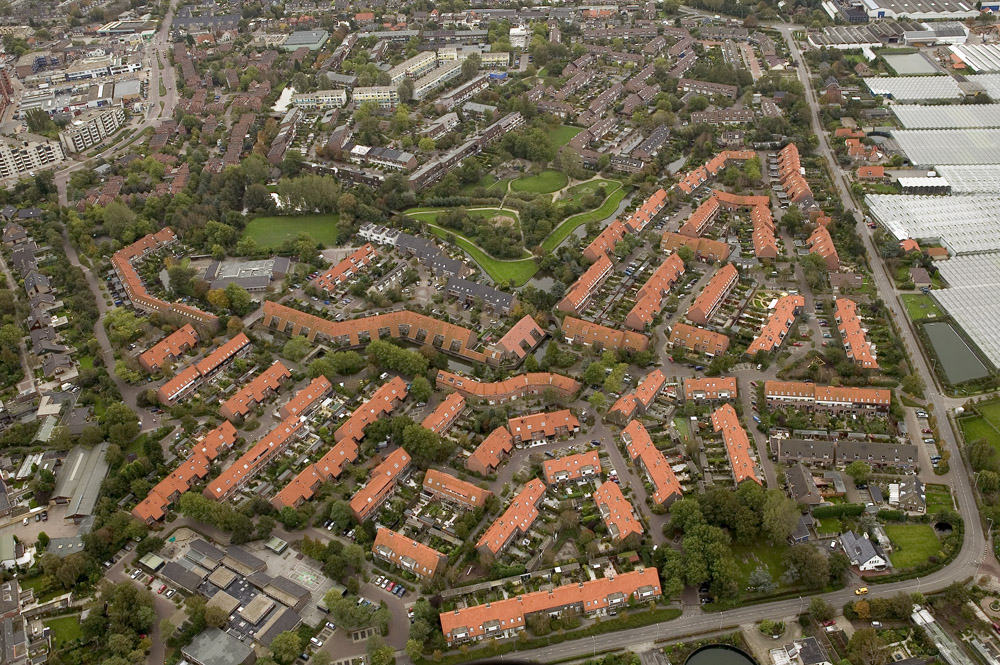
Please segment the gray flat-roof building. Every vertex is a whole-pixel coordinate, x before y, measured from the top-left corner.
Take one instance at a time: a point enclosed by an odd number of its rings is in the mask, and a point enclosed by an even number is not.
[[[312,31],[297,31],[291,34],[282,44],[282,48],[287,51],[294,51],[300,48],[305,47],[313,51],[321,49],[329,38],[329,32],[325,30],[316,30]]]
[[[103,442],[89,449],[78,446],[72,449],[65,459],[57,476],[56,486],[52,498],[58,503],[69,503],[65,518],[78,520],[93,514],[101,485],[108,472],[108,465],[105,456],[109,443]]]
[[[182,648],[182,654],[188,661],[197,665],[247,665],[256,661],[253,648],[219,629],[215,628],[207,628],[193,639],[190,644]]]

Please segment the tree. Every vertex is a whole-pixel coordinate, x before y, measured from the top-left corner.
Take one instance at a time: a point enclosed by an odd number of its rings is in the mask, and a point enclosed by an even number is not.
[[[228,620],[228,614],[223,608],[216,606],[205,606],[204,618],[206,625],[220,629],[225,626]]]
[[[761,524],[764,533],[769,539],[772,544],[784,543],[795,529],[801,514],[798,504],[778,490],[769,490],[764,503]]]
[[[428,401],[433,393],[433,389],[426,377],[422,375],[417,375],[413,380],[409,391],[409,395],[412,401],[416,403]]]
[[[761,566],[754,570],[750,575],[748,579],[748,586],[753,590],[761,593],[768,594],[772,593],[776,590],[777,586],[770,573],[765,567]]]
[[[303,335],[298,335],[288,340],[284,345],[281,354],[295,362],[298,362],[308,354],[312,347],[311,343]]]
[[[231,311],[238,316],[244,316],[252,311],[253,307],[253,301],[251,296],[245,288],[234,282],[232,282],[225,287],[225,294],[229,302]]]
[[[422,642],[412,638],[407,640],[405,647],[405,651],[412,662],[416,662],[422,656],[423,650]]]
[[[885,665],[889,659],[884,641],[879,637],[874,629],[869,627],[856,630],[848,643],[848,655],[851,662],[857,665]]]
[[[686,266],[690,264],[694,259],[695,257],[694,251],[686,245],[683,245],[676,250],[677,255],[681,258],[685,265]]]
[[[598,412],[602,412],[606,406],[607,399],[604,393],[596,391],[589,396],[588,401],[593,409]]]
[[[861,460],[855,460],[846,466],[845,471],[854,481],[856,485],[866,484],[869,480],[871,476],[871,466],[867,463]]]
[[[422,137],[418,142],[418,149],[423,152],[429,152],[435,150],[435,141],[429,137]]]
[[[107,312],[104,316],[104,323],[109,339],[113,345],[120,348],[137,339],[142,334],[144,321],[131,311],[120,307],[115,307]]]
[[[703,111],[709,107],[709,100],[702,95],[695,95],[689,99],[687,106],[688,111],[693,112],[698,112]]]
[[[292,631],[285,631],[275,637],[270,646],[272,656],[276,662],[282,665],[288,665],[294,661],[301,652],[302,645],[301,639],[297,633]]]
[[[816,589],[824,588],[829,579],[829,564],[826,556],[811,544],[801,543],[791,547],[785,556],[785,562],[787,570],[785,574],[790,582],[797,582],[809,588]]]
[[[810,602],[809,611],[810,616],[817,622],[822,622],[831,620],[835,614],[835,608],[823,599],[817,596],[812,598]]]

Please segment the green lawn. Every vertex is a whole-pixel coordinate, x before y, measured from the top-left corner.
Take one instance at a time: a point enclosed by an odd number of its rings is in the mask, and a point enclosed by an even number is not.
[[[904,305],[911,320],[916,321],[928,318],[941,318],[944,314],[929,295],[918,294],[906,294],[901,296]]]
[[[568,178],[563,172],[552,169],[546,169],[536,175],[525,176],[511,182],[511,188],[517,191],[531,192],[536,193],[553,193],[565,187],[568,183]]]
[[[467,195],[472,193],[476,188],[483,187],[501,197],[506,190],[507,184],[511,181],[508,179],[496,179],[489,172],[482,176],[478,182],[472,183],[465,185],[461,188],[460,192]]]
[[[538,270],[538,266],[534,259],[529,258],[517,260],[501,260],[493,258],[480,249],[467,239],[452,233],[455,239],[455,244],[471,256],[490,276],[494,280],[498,282],[510,280],[517,286],[523,286]],[[430,231],[444,240],[451,231],[440,227],[431,225]]]
[[[326,215],[299,215],[260,217],[253,219],[246,227],[243,235],[253,237],[261,247],[277,247],[285,241],[294,238],[300,233],[304,232],[308,233],[318,242],[328,246],[335,246],[337,242],[337,235],[338,215],[334,214]]]
[[[762,566],[768,570],[780,590],[783,586],[779,580],[786,570],[783,559],[790,546],[784,543],[777,546],[762,543],[753,547],[735,544],[730,547],[741,573],[741,588],[745,589],[749,576],[753,571]]]
[[[549,137],[556,148],[564,146],[578,134],[585,130],[580,127],[561,125],[548,133]]]
[[[689,439],[691,435],[688,418],[682,417],[675,417],[673,420],[674,426],[683,440],[685,441]]]
[[[895,569],[907,569],[926,562],[929,557],[937,554],[940,549],[940,542],[932,527],[927,524],[905,524],[901,525],[886,525],[885,530],[894,545],[894,551],[889,557]]]
[[[985,418],[996,427],[1000,428],[1000,400],[994,400],[977,404],[975,408]]]
[[[572,203],[578,203],[581,199],[594,193],[603,186],[608,193],[621,184],[617,181],[602,179],[595,179],[569,187],[556,202],[558,205],[566,205]]]
[[[576,228],[589,222],[602,220],[613,214],[624,197],[626,193],[619,183],[617,188],[610,192],[604,203],[597,209],[575,215],[565,220],[550,233],[541,244],[543,249],[548,252],[554,251],[564,239],[570,235]]]
[[[925,488],[926,493],[927,511],[927,515],[933,515],[943,510],[950,510],[954,508],[951,494],[946,486],[929,484]]]
[[[94,357],[90,355],[84,355],[86,356],[81,356],[78,360],[79,367],[82,369],[89,369],[93,368]]]
[[[839,533],[842,529],[841,519],[836,517],[830,517],[816,520],[816,529],[817,533],[824,534]]]
[[[48,619],[44,621],[44,625],[50,628],[52,632],[53,646],[57,648],[74,640],[82,637],[82,630],[79,615],[70,616]]]
[[[995,448],[1000,452],[1000,432],[984,418],[981,416],[968,416],[958,420],[960,426],[963,432],[964,437],[967,442],[985,438]]]

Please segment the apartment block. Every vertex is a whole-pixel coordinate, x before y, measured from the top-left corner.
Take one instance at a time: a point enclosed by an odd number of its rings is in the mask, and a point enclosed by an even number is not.
[[[580,424],[577,419],[567,408],[556,412],[540,413],[512,418],[508,422],[508,429],[515,445],[523,442],[568,435],[579,431]]]
[[[733,400],[737,398],[737,382],[735,377],[686,377],[683,381],[683,387],[686,400],[691,401],[707,400],[711,401],[726,400]]]
[[[329,89],[306,93],[297,93],[292,95],[291,103],[294,107],[309,110],[324,110],[336,108],[341,108],[347,105],[348,98],[346,89]]]
[[[466,404],[464,397],[460,394],[456,392],[450,394],[438,405],[436,409],[423,420],[421,426],[439,435],[444,435],[447,431],[461,415],[465,408]]]
[[[87,111],[73,119],[68,127],[60,133],[60,142],[65,153],[78,153],[100,144],[107,138],[112,135],[124,124],[126,119],[124,110],[120,105]]]
[[[413,574],[420,579],[430,579],[447,564],[447,556],[428,546],[413,540],[402,534],[384,527],[379,527],[372,548],[372,554],[376,558],[397,566]]]
[[[426,51],[417,54],[389,70],[390,81],[392,86],[397,86],[407,78],[416,79],[433,70],[437,65],[437,54],[432,51]]]
[[[411,459],[408,453],[400,448],[393,451],[374,469],[368,482],[350,500],[350,507],[356,519],[360,522],[370,518],[380,508],[393,492],[397,483],[408,470]]]
[[[780,347],[789,332],[797,316],[805,305],[805,297],[798,295],[786,295],[778,299],[767,321],[759,334],[748,347],[746,353],[751,356],[761,351],[770,352]]]
[[[675,323],[672,328],[670,339],[671,346],[675,347],[680,346],[692,351],[714,357],[722,355],[728,350],[730,341],[727,336],[683,323]]]
[[[642,524],[636,515],[632,505],[624,496],[618,484],[609,480],[599,486],[593,494],[593,499],[613,541],[620,541],[632,536],[641,536],[644,531]]]
[[[582,314],[590,300],[613,270],[613,264],[606,255],[601,255],[587,269],[570,288],[567,293],[557,306],[558,310],[575,315]]]
[[[563,320],[562,331],[567,342],[571,344],[576,343],[586,346],[593,346],[598,349],[607,348],[616,348],[639,352],[646,350],[649,343],[649,338],[641,333],[611,328],[572,317],[567,315]]]
[[[497,427],[479,445],[466,461],[466,466],[469,470],[484,475],[488,475],[496,472],[502,461],[506,459],[514,448],[513,439],[508,429],[504,427]]]
[[[599,455],[597,451],[585,452],[547,460],[542,465],[543,475],[547,484],[551,485],[599,476],[602,471]]]
[[[662,594],[657,570],[651,567],[580,583],[567,584],[547,591],[537,591],[482,605],[476,605],[441,613],[440,620],[448,646],[482,639],[511,637],[524,630],[529,617],[542,613],[553,615],[570,610],[588,617],[626,608],[631,598],[641,602],[651,601]]]
[[[734,408],[731,404],[724,404],[713,412],[711,416],[714,431],[721,433],[729,458],[736,485],[748,479],[763,485],[757,474],[756,464],[751,449],[751,444]]]
[[[622,431],[620,435],[632,462],[641,468],[654,488],[653,500],[659,504],[668,504],[683,496],[683,490],[673,470],[660,450],[656,448],[644,426],[637,420],[632,420]]]
[[[275,360],[271,366],[261,372],[220,406],[219,414],[231,421],[246,418],[252,409],[262,404],[271,395],[276,393],[284,382],[291,378],[291,373],[279,360]]]
[[[541,480],[536,478],[529,481],[514,497],[504,513],[491,524],[477,543],[476,547],[480,552],[489,554],[495,557],[502,553],[515,537],[527,533],[538,516],[537,507],[544,497],[546,486]]]
[[[528,396],[540,395],[550,388],[561,396],[566,397],[576,393],[582,388],[581,384],[573,379],[557,374],[538,372],[518,375],[500,382],[484,383],[440,369],[436,381],[437,389],[453,389],[467,398],[478,400],[490,405],[501,404]]]
[[[6,136],[0,136],[0,178],[15,178],[56,165],[66,158],[61,144],[41,136],[30,134],[19,134],[17,138]]]
[[[433,469],[428,469],[423,480],[423,490],[435,499],[439,499],[470,509],[484,507],[487,499],[493,493],[488,490],[483,489],[469,482],[460,479],[448,473]]]
[[[366,102],[373,102],[381,109],[392,109],[400,103],[397,87],[389,86],[370,86],[368,87],[356,87],[352,92],[352,97],[356,104],[360,105]]]
[[[291,416],[304,416],[309,414],[314,407],[332,391],[332,385],[325,376],[319,376],[312,380],[309,384],[299,391],[278,410],[283,418]]]
[[[838,298],[835,302],[835,319],[848,357],[856,364],[867,369],[879,369],[874,346],[868,340],[860,318],[857,312],[857,306],[855,302],[846,298]]]
[[[708,324],[726,298],[737,284],[739,279],[739,273],[733,264],[727,264],[715,273],[709,283],[697,297],[689,308],[686,315],[689,321],[703,325]]]
[[[417,80],[414,84],[413,98],[417,100],[421,100],[425,98],[432,92],[445,85],[449,82],[458,78],[461,74],[462,68],[462,64],[456,62],[443,65],[432,70]]]
[[[627,227],[616,218],[606,227],[597,236],[585,249],[583,253],[584,258],[591,262],[595,262],[602,256],[609,257],[614,251],[617,245],[628,232]]]
[[[196,330],[189,324],[185,324],[140,355],[138,359],[139,364],[146,372],[155,373],[164,368],[167,363],[181,357],[184,353],[197,345],[199,339]]]
[[[769,408],[788,406],[809,411],[817,410],[827,412],[860,414],[870,412],[888,412],[891,401],[891,390],[878,388],[863,388],[820,386],[810,383],[771,381],[766,381],[764,385],[765,397]]]

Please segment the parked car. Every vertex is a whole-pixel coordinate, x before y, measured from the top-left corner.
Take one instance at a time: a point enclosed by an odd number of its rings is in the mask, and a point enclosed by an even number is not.
[[[177,592],[173,589],[168,589],[165,594],[166,598],[170,598]]]
[[[164,583],[163,585],[161,585],[157,591],[157,594],[163,594],[167,587]]]
[[[130,578],[134,580],[138,578],[142,573],[140,570],[137,569],[131,573]]]
[[[401,598],[405,595],[406,590],[405,587],[404,587],[400,585],[396,589],[394,594]]]
[[[389,582],[388,587],[387,585],[386,590],[392,593],[396,587],[396,584],[392,582]]]
[[[864,595],[868,593],[868,588],[866,587],[860,587],[855,590],[855,594],[858,595]]]

